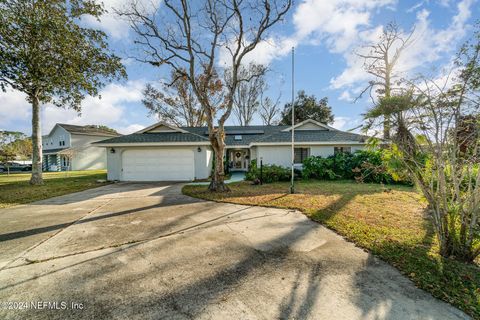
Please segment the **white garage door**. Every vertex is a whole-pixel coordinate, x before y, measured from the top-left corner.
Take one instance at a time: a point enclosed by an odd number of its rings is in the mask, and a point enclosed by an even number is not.
[[[194,179],[194,154],[192,150],[178,149],[141,149],[137,150],[128,150],[124,151],[122,156],[123,172],[123,181],[188,181]]]

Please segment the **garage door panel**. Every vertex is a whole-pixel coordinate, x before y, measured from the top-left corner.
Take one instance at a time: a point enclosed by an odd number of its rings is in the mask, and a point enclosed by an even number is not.
[[[192,150],[176,149],[138,149],[136,150],[125,150],[122,156],[123,174],[123,180],[128,181],[186,181],[194,179],[194,154]]]

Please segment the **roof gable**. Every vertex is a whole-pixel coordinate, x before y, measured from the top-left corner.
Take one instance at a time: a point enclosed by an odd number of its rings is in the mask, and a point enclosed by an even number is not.
[[[332,131],[336,131],[338,130],[325,124],[319,122],[312,119],[307,119],[293,126],[293,127],[296,131],[319,130]],[[292,126],[288,127],[282,131],[290,131],[292,130]]]
[[[164,122],[159,122],[155,124],[136,132],[137,134],[146,133],[173,133],[177,132],[183,133],[187,133],[187,131],[175,126],[168,124]]]
[[[66,131],[67,133],[72,134],[89,135],[113,137],[121,135],[111,130],[108,130],[94,126],[90,126],[88,125],[84,126],[67,124],[57,123],[47,136],[49,136],[53,133],[55,129],[59,127]]]
[[[193,144],[209,144],[209,141],[206,127],[177,127],[163,123],[158,123],[136,133],[95,143],[104,146],[134,143],[166,144],[171,145],[177,143],[180,145]],[[226,126],[225,142],[227,147],[265,145],[283,145],[291,142],[291,126],[249,126],[245,127],[233,126]],[[324,124],[319,123],[313,120],[308,120],[297,124],[295,131],[295,141],[298,143],[309,144],[346,144],[350,143],[357,144],[364,144],[368,137],[359,134],[341,131]],[[241,139],[237,136],[241,135]]]

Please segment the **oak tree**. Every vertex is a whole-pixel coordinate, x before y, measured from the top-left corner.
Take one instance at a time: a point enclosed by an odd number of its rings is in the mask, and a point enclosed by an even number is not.
[[[192,86],[186,77],[172,70],[171,74],[171,78],[168,83],[163,81],[157,86],[148,83],[143,92],[144,97],[142,101],[144,105],[149,111],[151,115],[155,115],[160,120],[178,126],[200,127],[206,124],[205,112],[198,100],[193,90]]]
[[[209,190],[214,191],[229,191],[228,187],[224,184],[225,123],[232,113],[235,93],[239,84],[249,80],[241,77],[241,68],[245,63],[247,55],[253,52],[257,45],[268,38],[268,31],[283,19],[291,6],[292,0],[208,0],[198,1],[176,0],[163,0],[160,6],[146,8],[137,1],[132,1],[127,8],[118,13],[130,22],[131,27],[137,36],[135,42],[143,54],[136,55],[137,60],[159,67],[165,66],[188,79],[205,113],[209,138],[215,157],[215,165]],[[212,96],[212,91],[218,93]]]
[[[297,123],[310,119],[326,124],[331,124],[334,120],[334,116],[331,108],[328,104],[328,98],[317,99],[314,95],[308,95],[301,89],[297,94],[297,96],[294,101],[295,111],[295,123]],[[282,111],[280,125],[292,125],[292,103],[287,103]]]
[[[86,95],[95,96],[108,79],[122,77],[126,75],[119,57],[115,56],[108,48],[105,33],[83,26],[79,22],[83,17],[90,16],[98,19],[104,12],[103,8],[92,0],[61,1],[57,0],[2,0],[0,4],[0,86],[4,91],[9,88],[25,93],[28,101],[32,107],[32,139],[33,147],[31,184],[42,184],[42,140],[40,120],[40,109],[42,104],[49,103],[59,107],[81,111],[81,102]]]

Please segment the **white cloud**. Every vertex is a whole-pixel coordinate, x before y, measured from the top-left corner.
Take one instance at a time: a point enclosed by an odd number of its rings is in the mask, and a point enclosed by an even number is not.
[[[333,127],[339,130],[347,131],[359,132],[360,130],[360,126],[362,125],[363,121],[360,117],[355,118],[338,116],[339,117],[335,117],[334,122],[332,126]]]
[[[145,128],[145,126],[140,124],[133,124],[129,125],[125,128],[121,128],[117,129],[117,131],[123,134],[130,134],[141,130]]]
[[[80,114],[73,110],[63,109],[50,105],[46,106],[43,111],[43,124],[44,132],[48,132],[56,123],[64,123],[81,125],[94,124],[112,126],[121,121],[125,111],[125,104],[130,103],[137,103],[141,101],[142,97],[142,90],[144,86],[144,81],[128,81],[125,85],[116,83],[107,85],[100,93],[100,97],[87,97],[82,103],[82,109]]]
[[[342,101],[351,102],[355,101],[350,92],[351,91],[345,90],[340,95],[338,99]]]
[[[129,26],[128,22],[117,15],[115,10],[122,10],[128,7],[128,5],[132,3],[132,0],[97,0],[98,3],[102,3],[107,12],[100,17],[100,21],[90,16],[83,17],[83,22],[84,21],[91,26],[101,29],[107,33],[116,40],[125,39],[129,33]],[[149,11],[158,7],[160,0],[136,0],[135,3],[140,8],[144,9],[148,8]]]
[[[417,18],[411,44],[403,53],[397,65],[398,72],[404,76],[412,72],[418,68],[429,64],[438,60],[446,53],[456,50],[455,44],[465,36],[468,21],[471,16],[471,8],[475,0],[463,0],[457,4],[457,13],[452,19],[450,24],[444,29],[435,29],[431,24],[429,19],[430,13],[425,9],[420,10],[417,14]],[[331,80],[331,88],[336,89],[345,88],[359,92],[359,85],[364,86],[371,77],[363,70],[363,60],[351,51],[345,51],[344,56],[347,66],[341,74]],[[381,25],[379,27],[361,32],[359,33],[358,42],[352,45],[358,47],[363,43],[371,43],[377,41],[380,35],[381,29]],[[409,31],[403,31],[405,39],[408,35]],[[341,96],[346,97],[347,93],[344,91]]]
[[[144,86],[144,81],[139,80],[137,81],[129,81],[124,84],[110,84],[100,91],[101,97],[86,97],[82,103],[82,110],[80,114],[73,110],[60,108],[54,106],[50,104],[43,105],[41,109],[41,124],[43,133],[48,133],[56,123],[65,123],[82,125],[89,124],[96,124],[107,125],[116,128],[125,128],[124,132],[129,132],[134,126],[124,127],[129,124],[124,119],[126,109],[128,104],[140,103],[142,96],[142,90]],[[26,95],[18,91],[10,90],[5,93],[0,93],[0,127],[11,130],[20,130],[29,133],[31,132],[31,106],[26,100]]]
[[[360,27],[366,27],[370,25],[372,13],[382,8],[389,7],[396,3],[397,0],[303,0],[296,8],[293,14],[293,19],[294,31],[291,35],[285,36],[276,35],[271,37],[260,43],[254,51],[246,57],[246,62],[254,61],[263,64],[268,65],[271,61],[289,54],[292,46],[297,46],[303,44],[311,44],[318,45],[322,40],[326,44],[330,51],[336,53],[343,52],[351,47],[352,43],[356,42]],[[229,55],[228,50],[220,51],[220,65],[229,64],[228,59]]]
[[[27,102],[25,94],[18,91],[13,90],[9,90],[6,92],[0,92],[0,126],[6,130],[13,130],[26,131],[26,129],[30,127],[30,121],[26,122],[24,125],[18,126],[17,125],[18,122],[22,122],[26,119],[30,120],[31,115],[31,105]]]
[[[394,4],[396,0],[333,0],[329,1],[317,0],[306,0],[299,5],[293,16],[293,18],[298,37],[303,38],[315,36],[325,39],[329,49],[333,52],[342,52],[346,50],[355,42],[361,26],[370,26],[371,15],[374,11]]]

